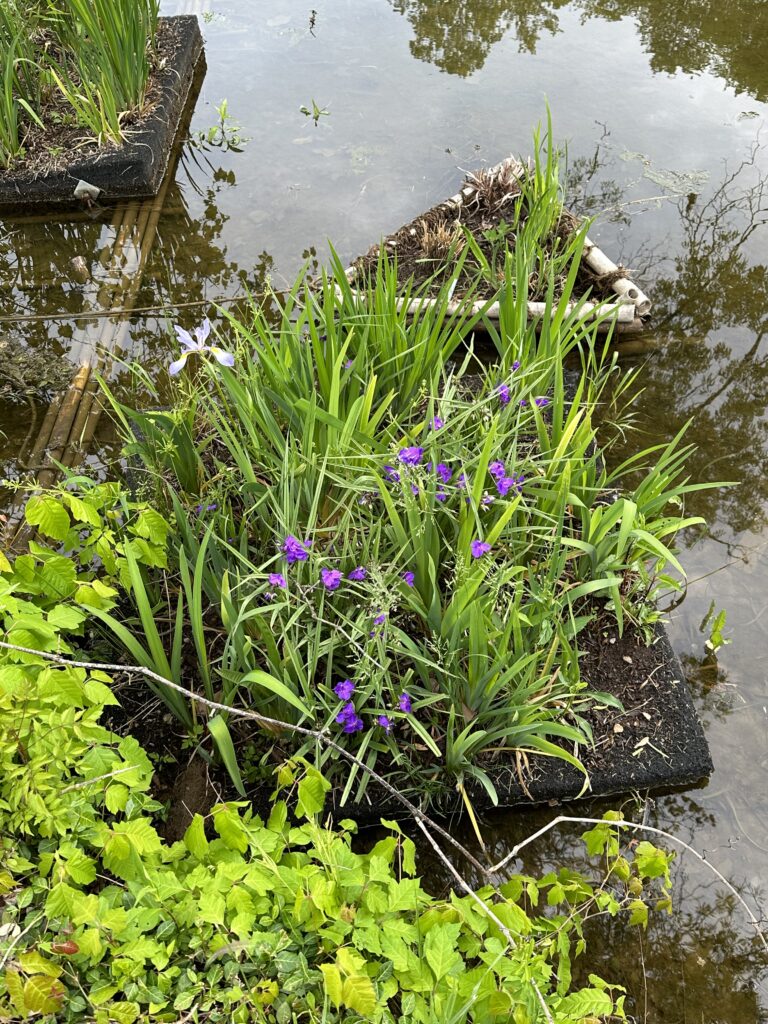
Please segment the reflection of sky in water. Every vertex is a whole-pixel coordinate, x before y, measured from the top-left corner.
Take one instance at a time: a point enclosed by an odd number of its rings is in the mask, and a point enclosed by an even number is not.
[[[644,361],[635,447],[670,437],[692,415],[691,439],[701,447],[691,464],[696,478],[743,480],[741,488],[694,497],[688,507],[710,521],[710,535],[684,552],[692,583],[684,603],[674,610],[670,635],[684,658],[706,724],[717,771],[706,789],[657,801],[654,819],[690,840],[750,894],[768,878],[768,593],[766,435],[768,369],[762,336],[768,322],[768,196],[761,195],[768,172],[768,150],[750,151],[767,112],[768,66],[755,42],[768,7],[764,2],[665,4],[658,1],[417,3],[413,0],[350,0],[318,7],[315,38],[308,31],[309,4],[271,5],[231,0],[181,0],[163,5],[167,13],[189,11],[202,15],[208,67],[192,123],[193,132],[213,125],[222,98],[250,141],[241,153],[185,150],[135,304],[139,307],[230,297],[271,277],[278,287],[293,276],[311,245],[324,255],[328,238],[347,259],[453,190],[465,170],[530,148],[531,127],[551,104],[558,138],[567,139],[581,205],[591,210],[619,203],[593,232],[609,253],[637,269],[656,303],[656,348],[631,359]],[[649,1020],[669,1022],[709,1020],[750,1024],[764,1018],[746,987],[759,984],[759,958],[747,948],[747,926],[701,870],[684,860],[678,878],[679,915],[653,926],[643,949],[649,980]],[[68,222],[6,223],[0,234],[0,313],[81,312],[90,300],[68,261],[80,254],[92,271],[111,233],[108,215]],[[192,327],[202,313],[198,306],[171,316],[138,316],[131,324],[128,350],[154,370],[171,359],[170,319]],[[7,338],[39,346],[53,358],[70,351],[84,323],[50,322],[5,326]],[[712,601],[727,608],[732,645],[707,660],[699,625]],[[639,958],[638,938],[614,933],[600,969],[609,976]],[[5,416],[11,452],[26,432],[18,415]],[[315,127],[298,109],[314,101],[331,112]],[[497,842],[529,821],[495,821]],[[463,52],[469,25],[480,26],[481,48]],[[546,861],[559,855],[554,837],[538,853]]]

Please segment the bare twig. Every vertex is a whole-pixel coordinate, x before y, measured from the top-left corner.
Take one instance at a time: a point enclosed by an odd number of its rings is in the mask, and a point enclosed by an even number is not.
[[[721,872],[693,847],[678,837],[664,830],[652,826],[623,819],[610,820],[606,819],[564,815],[560,815],[519,843],[495,865],[488,869],[491,874],[500,871],[524,848],[554,828],[563,823],[606,825],[613,827],[624,827],[637,831],[653,834],[678,845],[694,856],[712,872],[736,899],[746,912],[764,949],[768,954],[768,942],[757,918],[745,900]]]

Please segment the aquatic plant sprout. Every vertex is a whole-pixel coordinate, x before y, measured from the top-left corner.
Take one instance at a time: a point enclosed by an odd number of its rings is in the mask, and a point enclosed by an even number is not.
[[[209,319],[205,318],[202,324],[194,329],[194,338],[185,329],[178,325],[173,326],[178,338],[184,349],[179,359],[172,362],[169,367],[170,376],[176,376],[184,367],[188,358],[193,354],[210,352],[221,365],[231,368],[234,364],[234,356],[217,346],[206,343],[209,336],[211,327]]]

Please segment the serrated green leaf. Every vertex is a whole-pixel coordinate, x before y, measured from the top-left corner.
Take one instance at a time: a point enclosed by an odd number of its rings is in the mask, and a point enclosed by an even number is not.
[[[438,982],[448,974],[462,961],[455,948],[460,928],[459,924],[434,925],[427,934],[424,944],[424,955]]]
[[[344,979],[342,990],[342,1005],[364,1016],[372,1015],[376,1008],[376,998],[374,986],[370,978],[366,975],[356,974]]]
[[[34,495],[28,500],[25,510],[25,518],[28,524],[37,527],[41,533],[55,540],[61,541],[65,539],[70,528],[70,519],[66,510],[58,500],[50,495]]]

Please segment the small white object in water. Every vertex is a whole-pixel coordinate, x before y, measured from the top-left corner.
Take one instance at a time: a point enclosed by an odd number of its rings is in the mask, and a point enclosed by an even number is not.
[[[78,182],[74,190],[74,194],[75,198],[85,200],[95,201],[98,197],[101,191],[98,187],[91,184],[81,179]]]

